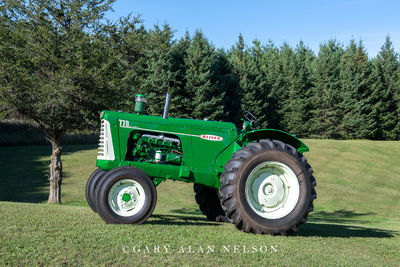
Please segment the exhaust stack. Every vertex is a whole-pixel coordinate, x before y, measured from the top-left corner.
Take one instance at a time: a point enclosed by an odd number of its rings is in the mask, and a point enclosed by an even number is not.
[[[167,119],[168,115],[168,111],[170,98],[170,95],[167,91],[166,98],[163,114],[163,119]]]

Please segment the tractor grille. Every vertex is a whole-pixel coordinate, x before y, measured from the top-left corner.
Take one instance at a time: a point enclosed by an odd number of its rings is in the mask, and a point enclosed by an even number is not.
[[[98,155],[100,157],[104,157],[104,148],[105,132],[105,119],[101,120],[101,126],[99,138]]]
[[[99,140],[98,154],[97,159],[106,160],[113,160],[115,159],[113,145],[111,132],[110,123],[106,120],[103,119],[101,122],[101,127],[100,131]]]

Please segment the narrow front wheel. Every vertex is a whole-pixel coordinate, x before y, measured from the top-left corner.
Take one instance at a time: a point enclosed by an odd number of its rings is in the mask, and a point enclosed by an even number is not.
[[[102,178],[96,190],[98,213],[105,222],[110,223],[119,223],[140,224],[146,221],[153,211],[154,210],[157,198],[156,189],[152,181],[142,170],[131,167],[119,167],[105,174]]]
[[[98,168],[91,174],[91,175],[88,179],[86,184],[85,193],[86,198],[87,202],[92,210],[97,213],[97,209],[95,196],[94,196],[96,185],[97,187],[98,182],[104,174],[106,172]]]

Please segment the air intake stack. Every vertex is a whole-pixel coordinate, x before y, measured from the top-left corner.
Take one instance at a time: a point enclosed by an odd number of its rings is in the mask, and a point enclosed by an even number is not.
[[[145,107],[146,99],[144,94],[136,94],[135,104],[134,111],[136,113],[140,115],[140,114],[144,114],[145,110]]]

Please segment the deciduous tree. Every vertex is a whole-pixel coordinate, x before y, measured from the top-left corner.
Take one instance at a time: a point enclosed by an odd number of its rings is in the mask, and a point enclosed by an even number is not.
[[[27,1],[18,1],[6,0],[1,3],[1,28],[0,58],[2,62],[0,71],[1,95],[11,107],[28,118],[36,121],[46,134],[48,139],[52,146],[49,177],[50,185],[49,203],[61,203],[62,164],[61,160],[62,144],[63,137],[67,130],[86,126],[89,118],[93,115],[88,107],[92,107],[96,105],[97,90],[98,80],[102,80],[102,72],[105,68],[102,63],[103,46],[96,42],[96,35],[100,28],[100,21],[112,2],[104,0],[96,1],[91,0]]]

